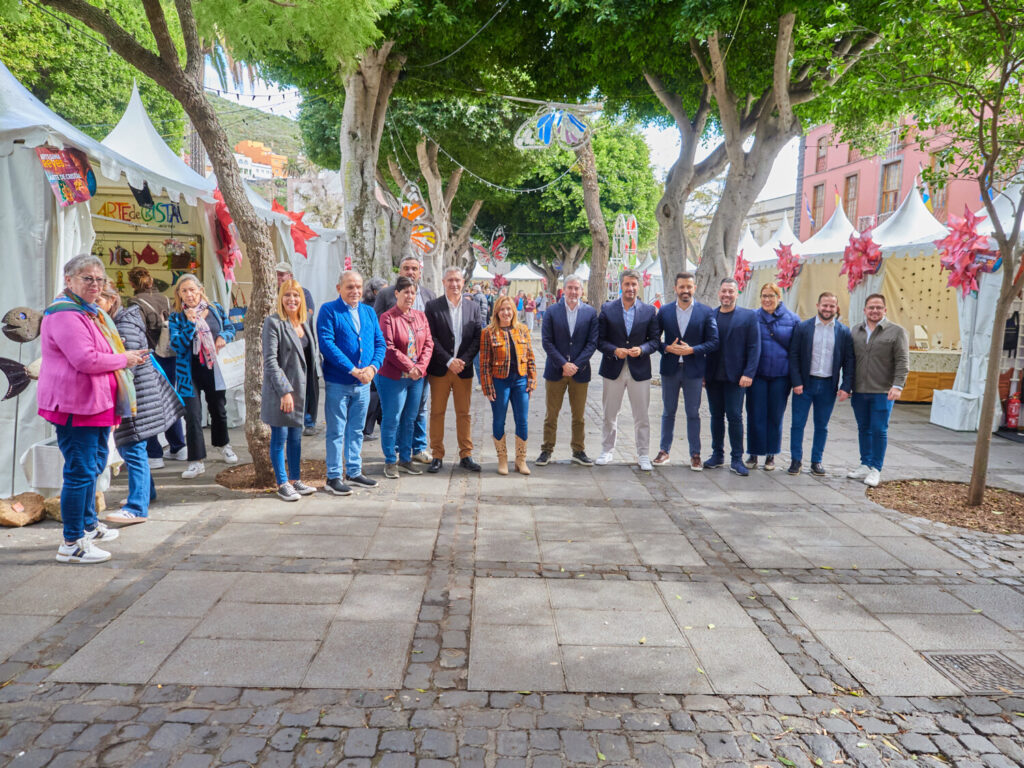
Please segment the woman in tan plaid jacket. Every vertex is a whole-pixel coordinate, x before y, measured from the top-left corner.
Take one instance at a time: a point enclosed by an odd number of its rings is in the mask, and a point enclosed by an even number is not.
[[[495,304],[490,324],[481,331],[480,346],[481,383],[484,394],[491,401],[493,418],[492,429],[498,460],[498,474],[508,474],[508,459],[505,430],[505,425],[508,408],[511,402],[514,417],[516,438],[515,470],[524,475],[531,474],[526,462],[527,438],[527,422],[529,399],[537,384],[537,371],[529,330],[517,317],[515,304],[509,296],[502,296]]]

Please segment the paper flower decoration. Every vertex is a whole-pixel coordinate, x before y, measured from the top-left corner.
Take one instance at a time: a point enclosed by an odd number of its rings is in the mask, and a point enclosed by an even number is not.
[[[221,192],[218,187],[213,194],[216,201],[215,212],[216,231],[222,247],[215,250],[220,259],[225,279],[229,282],[235,282],[233,269],[241,260],[242,254],[238,244],[237,230]]]
[[[776,282],[780,288],[787,289],[792,287],[796,278],[800,273],[802,266],[800,257],[792,252],[791,245],[783,244],[779,248],[775,249],[777,254],[777,265],[778,271],[776,275]]]
[[[642,274],[643,282],[643,287],[650,287],[651,283],[651,276],[648,270],[644,270]]]
[[[496,289],[500,289],[504,286],[509,284],[508,280],[505,276],[501,275],[496,275],[492,280],[493,285]]]
[[[882,263],[882,255],[879,246],[873,241],[869,229],[859,236],[851,234],[849,243],[844,250],[843,263],[840,273],[848,276],[848,290],[852,292],[868,275],[877,273]]]
[[[304,223],[303,218],[305,212],[289,212],[275,200],[272,203],[272,210],[278,213],[282,213],[291,219],[290,233],[293,241],[293,245],[296,252],[308,257],[306,241],[318,237],[317,233]]]
[[[736,263],[733,277],[736,281],[738,285],[738,292],[742,293],[751,278],[752,272],[750,262],[745,259],[742,248],[736,258]]]
[[[978,290],[977,273],[982,272],[991,272],[998,266],[996,259],[997,252],[991,249],[989,237],[977,234],[977,226],[986,217],[974,215],[965,205],[965,215],[961,217],[954,214],[949,215],[949,234],[944,238],[934,242],[940,252],[940,267],[951,272],[946,286],[960,289],[963,296]]]

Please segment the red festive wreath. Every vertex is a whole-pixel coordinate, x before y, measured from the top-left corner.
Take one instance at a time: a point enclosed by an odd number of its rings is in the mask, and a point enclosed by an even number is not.
[[[802,267],[802,263],[799,255],[793,253],[791,245],[783,244],[779,248],[775,249],[777,254],[777,265],[778,271],[776,275],[776,282],[779,287],[785,289],[791,288]]]
[[[852,292],[868,275],[877,273],[882,263],[882,255],[879,246],[873,241],[869,229],[859,236],[851,234],[849,242],[844,251],[842,267],[839,274],[846,274],[848,278],[848,290]]]
[[[949,214],[949,234],[944,238],[934,242],[940,252],[940,267],[950,271],[947,286],[959,288],[964,296],[973,291],[978,291],[977,273],[982,272],[990,272],[995,269],[997,252],[991,249],[989,237],[977,233],[977,225],[986,217],[974,215],[965,205],[965,215],[961,217]]]
[[[752,274],[751,264],[744,257],[742,248],[737,256],[733,278],[734,277],[738,285],[738,292],[742,293],[749,282]]]
[[[219,188],[214,191],[214,197],[216,201],[215,210],[215,222],[217,235],[222,247],[215,250],[220,259],[225,279],[229,282],[235,282],[234,268],[241,260],[242,254],[238,244],[237,229]]]

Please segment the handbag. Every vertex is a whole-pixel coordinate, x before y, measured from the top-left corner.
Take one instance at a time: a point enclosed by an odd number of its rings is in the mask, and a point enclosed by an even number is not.
[[[147,336],[150,342],[153,346],[153,350],[156,356],[165,358],[174,357],[175,353],[170,344],[169,323],[168,316],[158,312],[153,305],[136,295],[135,300],[146,305],[159,319],[160,324],[156,336],[156,341],[154,342],[149,328],[147,328]]]

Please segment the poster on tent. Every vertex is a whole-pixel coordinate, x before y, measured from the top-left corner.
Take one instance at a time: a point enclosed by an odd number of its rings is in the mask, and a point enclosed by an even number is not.
[[[145,267],[150,273],[158,290],[172,297],[172,286],[185,274],[202,275],[202,263],[203,243],[201,236],[194,234],[176,234],[153,232],[120,233],[108,231],[97,231],[91,253],[103,261],[107,275],[114,283],[119,293],[129,297],[132,293],[127,274],[135,267]]]
[[[64,207],[89,200],[96,189],[96,182],[94,174],[84,153],[76,149],[65,149],[61,150],[47,146],[35,148],[37,155],[59,206]]]

